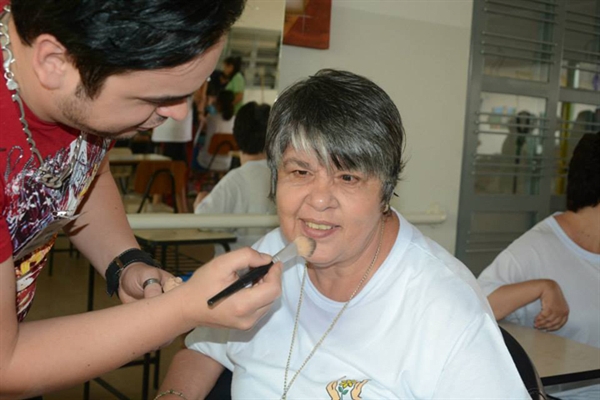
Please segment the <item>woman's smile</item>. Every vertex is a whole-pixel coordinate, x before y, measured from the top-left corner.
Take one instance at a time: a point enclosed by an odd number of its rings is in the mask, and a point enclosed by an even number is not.
[[[300,219],[302,222],[302,229],[305,236],[310,237],[314,239],[323,239],[329,237],[337,232],[342,228],[338,225],[333,224],[329,222]]]

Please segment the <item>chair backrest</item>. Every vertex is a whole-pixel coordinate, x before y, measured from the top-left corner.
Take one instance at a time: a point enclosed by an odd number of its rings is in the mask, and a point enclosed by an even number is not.
[[[227,155],[231,151],[239,150],[237,143],[233,135],[229,133],[215,133],[211,138],[208,149],[208,153],[211,155]]]
[[[528,392],[533,400],[544,400],[548,398],[544,390],[541,380],[533,363],[523,348],[513,336],[501,327],[499,327],[503,337],[504,341],[515,364],[522,380]]]
[[[156,161],[144,160],[137,165],[136,170],[134,184],[134,191],[138,193],[142,194],[142,201],[137,213],[141,212],[146,199],[152,195],[173,195],[174,197],[185,192],[187,169],[185,162],[181,161]],[[176,205],[175,212],[178,212]]]

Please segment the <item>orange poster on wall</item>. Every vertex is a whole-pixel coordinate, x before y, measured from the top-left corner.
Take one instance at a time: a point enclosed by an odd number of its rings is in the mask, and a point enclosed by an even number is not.
[[[330,36],[331,7],[332,3],[331,0],[286,0],[286,6],[283,39],[283,44],[321,49],[328,49]]]

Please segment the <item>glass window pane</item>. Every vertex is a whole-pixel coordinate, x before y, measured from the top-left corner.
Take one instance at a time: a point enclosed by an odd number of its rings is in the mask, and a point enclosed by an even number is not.
[[[564,52],[561,67],[561,86],[571,88],[596,91],[600,90],[600,21],[598,17],[600,13],[600,3],[596,0],[567,1],[567,11],[564,38]]]
[[[501,1],[489,1],[486,5],[486,28],[483,33],[482,50],[484,57],[484,74],[494,76],[545,82],[549,81],[549,70],[556,47],[552,41],[554,36],[556,15],[556,7],[552,4],[539,3],[516,0],[505,0]]]
[[[546,127],[545,109],[546,105],[545,99],[532,97],[482,92],[479,116],[477,123],[478,148],[474,157],[475,193],[480,194],[538,194],[543,168],[542,146]]]

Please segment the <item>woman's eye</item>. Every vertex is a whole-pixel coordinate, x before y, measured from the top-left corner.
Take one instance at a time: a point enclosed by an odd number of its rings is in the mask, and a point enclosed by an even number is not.
[[[292,172],[293,175],[301,177],[306,176],[308,175],[308,171],[302,170],[296,170]]]
[[[357,177],[349,174],[343,174],[342,176],[341,174],[341,179],[346,182],[351,182],[349,183],[355,182],[358,180]]]

